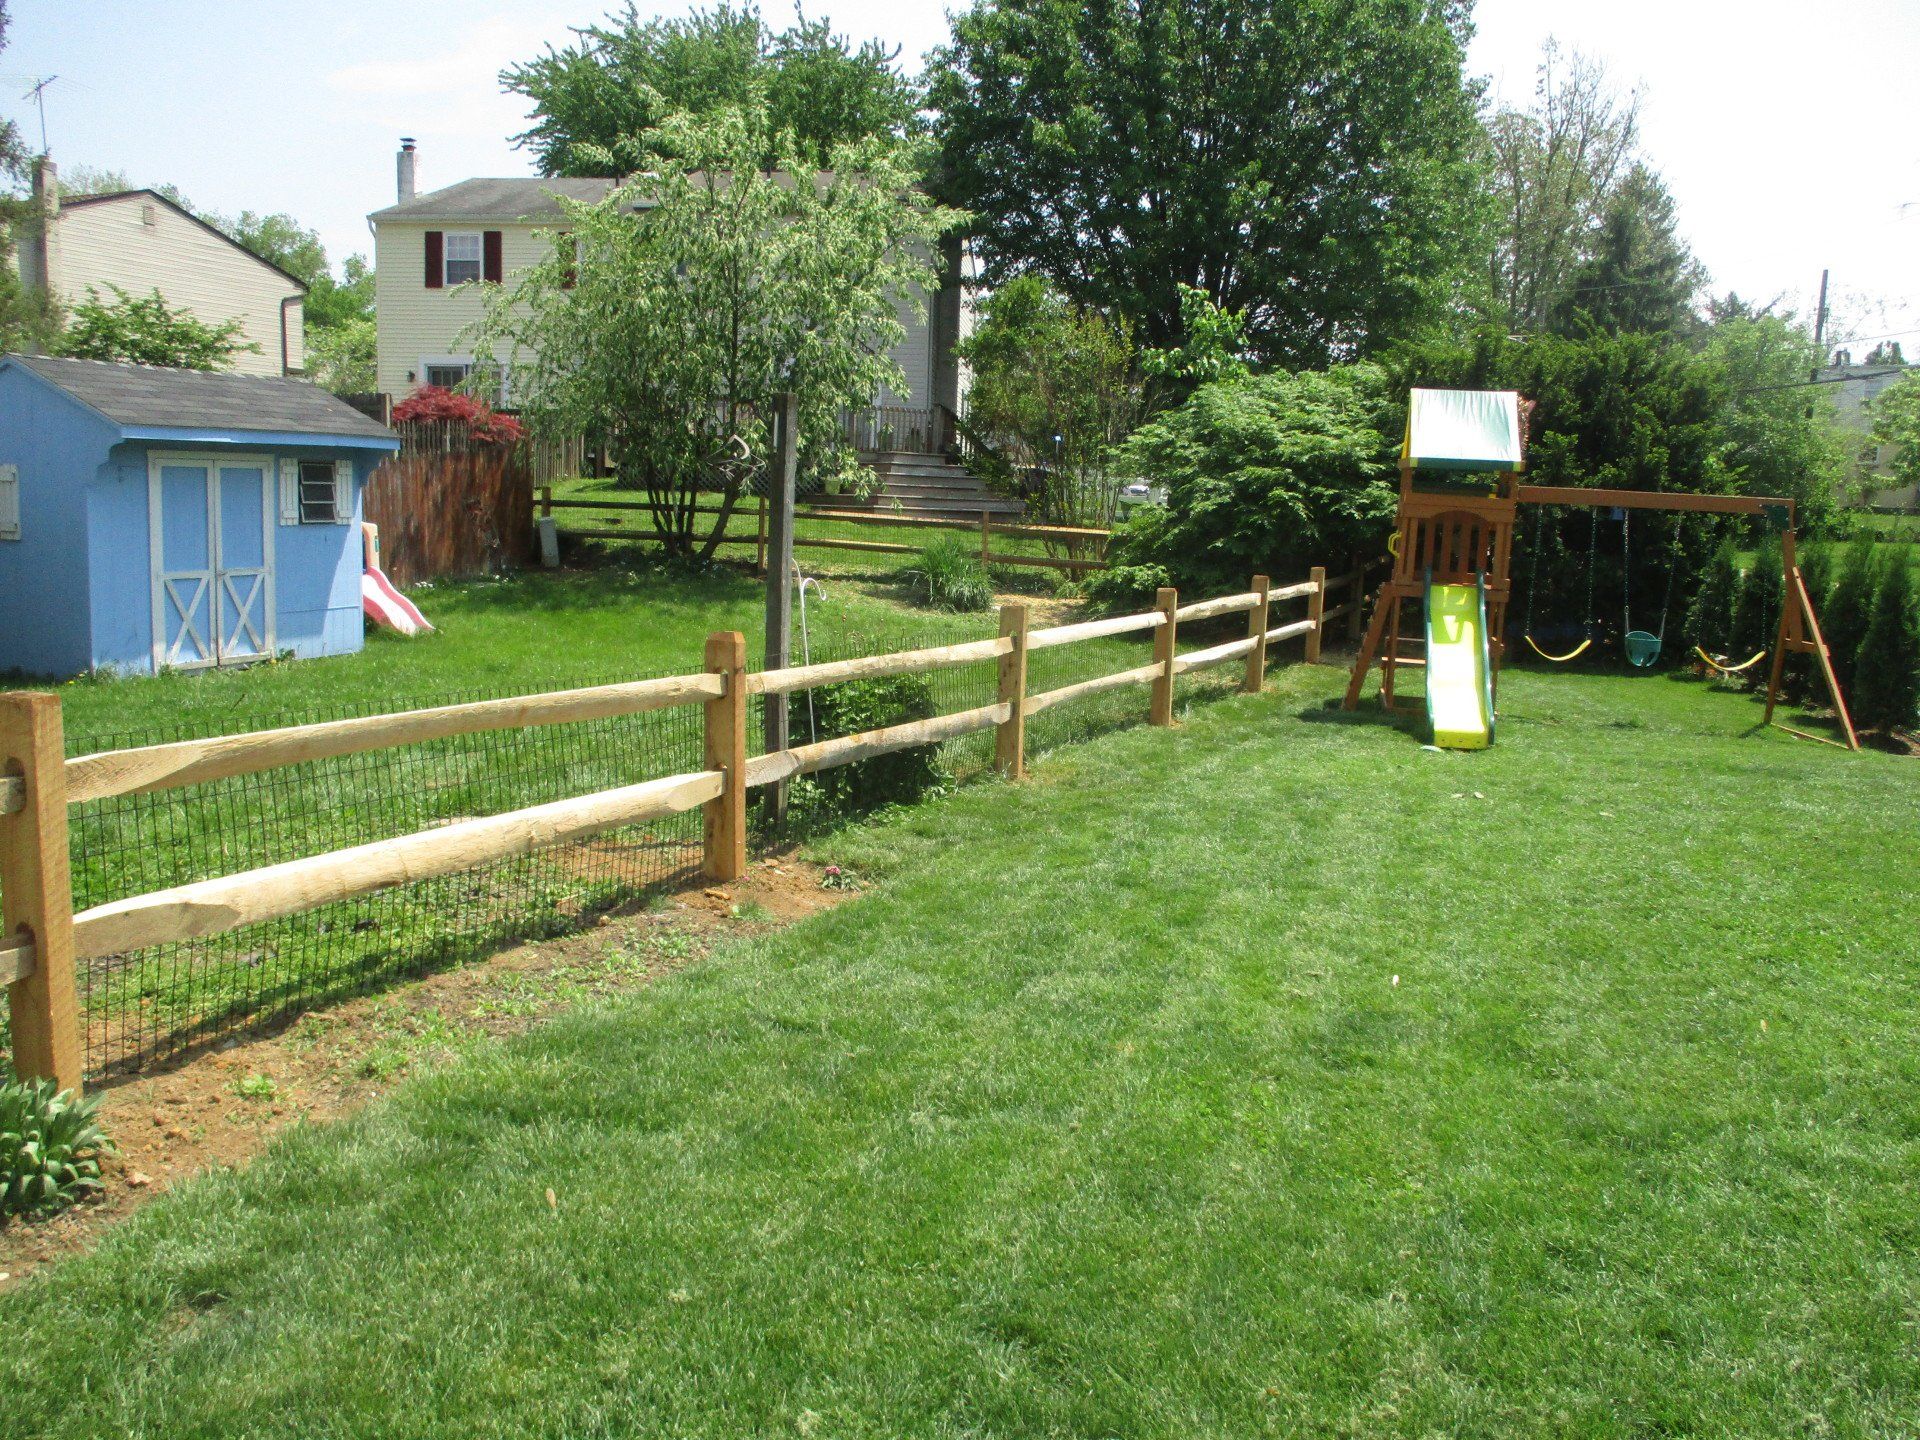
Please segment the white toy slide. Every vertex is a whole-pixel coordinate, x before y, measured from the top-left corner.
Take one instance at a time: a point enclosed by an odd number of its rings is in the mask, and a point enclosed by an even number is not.
[[[411,601],[392,584],[379,565],[378,527],[370,523],[364,525],[363,612],[376,624],[407,636],[413,636],[434,628]]]

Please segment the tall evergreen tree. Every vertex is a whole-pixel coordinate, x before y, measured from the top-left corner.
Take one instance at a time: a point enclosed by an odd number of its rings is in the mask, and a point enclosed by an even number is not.
[[[1871,537],[1863,536],[1847,547],[1825,609],[1821,615],[1822,631],[1829,648],[1832,663],[1844,695],[1851,695],[1855,681],[1855,662],[1869,622],[1875,586],[1875,548]]]
[[[1685,332],[1695,326],[1693,304],[1705,275],[1678,234],[1674,200],[1662,181],[1644,164],[1635,164],[1609,199],[1587,259],[1572,271],[1556,311],[1556,327],[1566,329],[1585,321],[1601,329],[1668,334]]]
[[[1855,680],[1851,706],[1855,720],[1861,725],[1888,730],[1913,727],[1920,704],[1920,597],[1916,597],[1911,562],[1904,555],[1883,565],[1866,629],[1854,667]]]

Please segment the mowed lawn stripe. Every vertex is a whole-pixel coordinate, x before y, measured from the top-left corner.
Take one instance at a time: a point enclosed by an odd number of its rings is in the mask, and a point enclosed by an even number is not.
[[[837,836],[829,854],[872,883],[855,903],[416,1081],[349,1124],[294,1135],[243,1175],[207,1178],[149,1207],[102,1246],[0,1301],[9,1425],[158,1435],[1030,1435],[1899,1433],[1920,1396],[1912,1329],[1920,1246],[1909,1189],[1920,1147],[1911,875],[1920,775],[1909,763],[1752,735],[1749,702],[1666,679],[1512,674],[1500,744],[1472,758],[1424,751],[1407,734],[1325,710],[1339,673],[1295,666],[1267,694],[1191,707],[1176,733],[1138,728],[1045,757],[1029,785],[977,787]]]

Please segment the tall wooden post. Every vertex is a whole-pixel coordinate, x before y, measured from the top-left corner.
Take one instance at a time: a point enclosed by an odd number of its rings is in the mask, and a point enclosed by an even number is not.
[[[1322,638],[1322,624],[1325,607],[1326,571],[1323,566],[1315,566],[1310,569],[1310,582],[1314,587],[1308,598],[1308,619],[1311,625],[1305,636],[1305,661],[1311,665],[1320,661]]]
[[[1175,679],[1177,588],[1163,587],[1157,591],[1156,607],[1164,617],[1164,623],[1155,630],[1154,663],[1160,668],[1152,683],[1150,721],[1155,726],[1169,726],[1173,724],[1173,707]]]
[[[989,512],[982,510],[980,518],[980,559],[983,567],[988,566],[990,553],[990,519]]]
[[[766,562],[768,542],[768,528],[769,502],[766,494],[762,493],[758,498],[756,540],[755,573],[761,576],[766,575]]]
[[[996,729],[996,769],[1009,780],[1024,777],[1024,732],[1027,665],[1027,636],[1029,625],[1029,607],[1023,603],[1013,603],[1000,607],[1000,636],[1013,640],[1013,648],[999,659],[997,702],[1008,706],[1008,717]]]
[[[787,667],[791,649],[793,591],[793,534],[797,472],[798,408],[796,395],[788,391],[776,397],[774,448],[770,467],[767,521],[765,641],[763,667],[768,671]],[[769,693],[763,697],[763,749],[770,754],[788,749],[789,696],[784,693]],[[787,783],[783,779],[768,788],[768,817],[777,826],[785,820]]]
[[[706,671],[725,677],[725,691],[705,703],[704,763],[706,768],[724,772],[723,792],[703,808],[704,875],[723,882],[738,879],[745,871],[746,814],[746,741],[745,642],[741,632],[715,632],[708,637],[705,653]]]
[[[1248,625],[1248,637],[1254,642],[1246,657],[1245,673],[1242,688],[1245,693],[1259,693],[1263,688],[1266,657],[1266,633],[1269,627],[1269,606],[1270,578],[1265,575],[1255,575],[1251,587],[1259,598],[1249,612]]]
[[[1798,598],[1793,580],[1796,570],[1797,561],[1794,531],[1790,527],[1781,534],[1783,588],[1776,641],[1770,667],[1765,703],[1764,722],[1771,725],[1782,680],[1785,657],[1790,643],[1800,638]]]
[[[82,1085],[83,1058],[77,1009],[62,712],[57,694],[24,692],[0,695],[0,773],[22,783],[0,788],[0,802],[17,795],[20,808],[0,815],[0,930],[9,944],[31,943],[31,970],[8,987],[13,1064],[20,1079],[52,1078],[62,1089],[78,1091]]]

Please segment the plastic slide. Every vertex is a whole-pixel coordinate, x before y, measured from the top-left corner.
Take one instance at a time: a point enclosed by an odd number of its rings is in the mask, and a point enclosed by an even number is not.
[[[397,589],[380,568],[377,527],[367,523],[363,528],[365,547],[362,592],[364,614],[376,624],[407,636],[412,636],[434,629],[414,604]]]
[[[1494,734],[1484,589],[1479,581],[1471,585],[1428,585],[1426,611],[1426,693],[1433,745],[1449,749],[1482,749],[1490,745]]]

